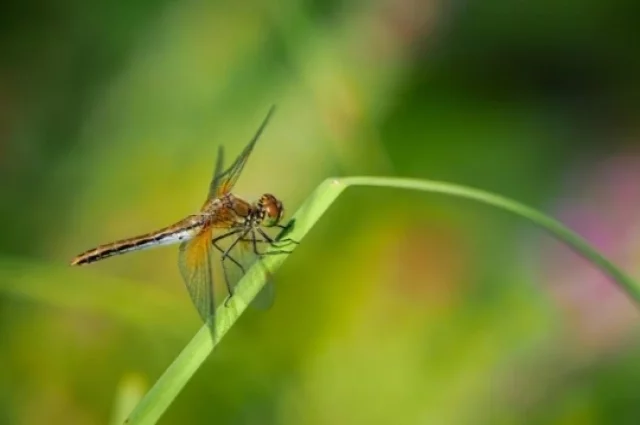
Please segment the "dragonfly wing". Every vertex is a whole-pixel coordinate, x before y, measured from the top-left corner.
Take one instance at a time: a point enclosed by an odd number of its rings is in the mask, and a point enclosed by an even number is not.
[[[210,246],[212,233],[210,228],[204,230],[190,240],[182,243],[179,250],[179,268],[184,281],[192,301],[196,308],[200,316],[205,323],[212,319],[215,311],[211,254],[211,250]]]
[[[224,159],[224,150],[222,146],[219,146],[218,153],[215,166],[214,171],[210,185],[207,199],[217,196],[218,187],[220,186],[220,181],[223,173]]]
[[[230,192],[235,184],[255,145],[264,130],[275,110],[275,105],[272,105],[261,125],[254,136],[234,162],[228,169],[221,173],[217,179],[214,175],[214,182],[212,182],[212,191],[210,191],[210,197],[216,196],[218,197]]]

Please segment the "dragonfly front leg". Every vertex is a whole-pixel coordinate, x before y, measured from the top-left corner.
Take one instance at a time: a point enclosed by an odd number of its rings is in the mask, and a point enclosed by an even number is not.
[[[260,228],[256,228],[257,232],[265,239],[259,241],[264,242],[277,249],[276,251],[259,253],[257,252],[255,253],[261,256],[272,255],[284,254],[288,254],[292,253],[292,251],[280,249],[283,246],[287,246],[291,244],[299,244],[299,242],[289,238],[283,240],[277,241],[272,238],[267,234]],[[278,245],[283,242],[286,243],[283,245]],[[257,247],[255,250],[257,251]]]
[[[243,242],[254,242],[263,244],[265,243],[276,248],[284,247],[288,246],[292,244],[298,244],[300,243],[292,239],[286,238],[288,239],[278,240],[274,240],[254,239],[256,240],[250,239],[243,239]]]

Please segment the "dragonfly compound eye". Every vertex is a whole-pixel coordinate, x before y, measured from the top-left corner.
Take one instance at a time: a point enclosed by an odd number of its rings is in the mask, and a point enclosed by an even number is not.
[[[283,216],[284,212],[284,208],[281,202],[274,197],[274,195],[266,194],[261,197],[260,202],[262,206],[264,213],[263,226],[267,227],[271,227],[277,225],[281,220]]]

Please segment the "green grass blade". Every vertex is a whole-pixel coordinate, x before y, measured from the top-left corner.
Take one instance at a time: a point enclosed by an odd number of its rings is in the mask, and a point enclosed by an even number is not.
[[[300,241],[346,187],[352,186],[368,186],[406,189],[443,194],[456,197],[470,199],[508,211],[526,219],[546,230],[581,254],[613,279],[635,302],[640,303],[640,286],[600,254],[582,238],[552,218],[520,203],[498,195],[476,189],[449,183],[423,180],[377,177],[351,177],[340,179],[330,179],[323,182],[299,209],[293,218],[295,224],[287,236]],[[161,416],[200,366],[258,293],[264,284],[262,268],[257,265],[249,270],[238,285],[235,295],[230,301],[228,307],[219,309],[215,319],[215,333],[213,337],[208,326],[203,326],[182,352],[164,373],[132,413],[126,423],[131,424],[154,424]],[[287,255],[266,256],[265,263],[273,272],[286,260]]]
[[[226,307],[221,306],[217,310],[213,336],[208,326],[202,327],[141,401],[125,422],[132,425],[155,424],[196,371],[262,288],[265,282],[262,266],[253,265],[239,283],[233,296]],[[292,217],[293,225],[285,236],[300,241],[345,187],[328,180],[321,184]],[[264,263],[271,271],[275,271],[289,255],[265,256]]]

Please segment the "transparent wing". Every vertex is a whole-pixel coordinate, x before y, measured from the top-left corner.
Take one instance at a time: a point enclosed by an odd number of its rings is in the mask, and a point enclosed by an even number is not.
[[[227,233],[228,237],[224,235],[215,242],[214,246],[221,254],[228,250],[228,255],[222,261],[223,272],[227,285],[235,295],[237,286],[240,280],[247,270],[255,264],[260,266],[264,275],[266,282],[261,291],[251,303],[252,306],[263,310],[270,308],[273,304],[275,297],[275,290],[272,275],[262,261],[262,254],[268,247],[268,242],[258,234],[255,230],[249,229],[248,230],[243,229]]]
[[[223,173],[224,159],[224,150],[222,146],[219,146],[218,153],[215,166],[214,171],[210,185],[208,194],[207,199],[211,199],[217,195],[217,189],[220,184],[219,182],[221,177]]]
[[[275,105],[272,105],[261,125],[255,135],[230,167],[218,176],[214,176],[210,192],[210,197],[219,197],[230,192],[235,184],[255,145],[264,130],[275,110]]]
[[[212,230],[209,228],[204,230],[192,239],[181,244],[179,250],[179,268],[184,281],[192,301],[196,308],[201,318],[205,323],[209,323],[209,318],[213,319],[215,310],[211,256],[211,242]]]

